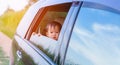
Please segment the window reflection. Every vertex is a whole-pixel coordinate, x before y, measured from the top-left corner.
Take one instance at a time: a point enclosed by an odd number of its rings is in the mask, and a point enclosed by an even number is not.
[[[67,53],[65,64],[70,64],[87,65],[120,65],[120,61],[119,63],[120,57],[120,25],[120,15],[112,12],[103,10],[88,8],[83,7],[80,12],[75,25],[70,42]]]
[[[35,34],[31,36],[30,41],[31,41],[37,45],[38,46],[40,46],[49,53],[52,54],[55,52],[56,44],[57,46],[57,41],[53,39],[49,38],[45,36],[40,36],[37,34]],[[52,43],[52,44],[51,45],[51,43]]]

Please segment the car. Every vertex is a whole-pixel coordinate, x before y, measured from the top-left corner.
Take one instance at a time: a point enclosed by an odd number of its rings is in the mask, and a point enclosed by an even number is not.
[[[39,0],[39,1],[32,5],[25,14],[21,20],[16,30],[12,44],[12,51],[11,55],[12,57],[11,62],[12,60],[11,65],[120,65],[120,14],[120,0],[70,0]],[[55,40],[47,37],[43,35],[38,35],[38,33],[44,33],[44,29],[48,22],[50,22],[51,21],[56,21],[62,25],[58,39],[59,40]],[[43,37],[43,38],[40,37],[44,36]]]

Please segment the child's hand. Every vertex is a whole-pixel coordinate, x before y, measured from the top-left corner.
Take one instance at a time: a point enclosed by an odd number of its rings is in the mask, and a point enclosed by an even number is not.
[[[32,35],[42,36],[42,34],[40,33],[33,32]]]
[[[34,35],[38,33],[34,32],[31,34]]]
[[[40,33],[38,33],[38,36],[42,36],[42,34]]]

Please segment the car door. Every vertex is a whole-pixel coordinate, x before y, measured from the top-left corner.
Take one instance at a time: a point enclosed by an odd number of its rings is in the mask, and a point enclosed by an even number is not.
[[[20,25],[19,28],[18,27],[17,31],[19,33],[16,33],[14,38],[13,45],[12,44],[13,48],[14,61],[16,65],[56,65],[60,62],[59,61],[55,61],[59,59],[58,57],[59,53],[60,43],[64,35],[64,31],[66,30],[65,24],[68,24],[68,21],[65,20],[69,20],[71,14],[74,10],[74,7],[70,7],[72,6],[72,2],[67,2],[69,3],[54,4],[56,5],[46,6],[44,8],[44,6],[40,9],[39,10],[33,19],[28,29],[28,25],[27,27],[27,33],[26,31],[24,38],[23,36],[21,37],[22,34],[19,34],[22,32],[18,30],[19,29],[24,28],[22,27],[20,28]],[[43,28],[41,27],[45,27],[45,26],[48,21],[51,21],[54,20],[58,22],[63,25],[65,26],[63,27],[62,27],[59,38],[60,39],[56,40],[48,39],[48,38],[44,36],[46,38],[41,40],[40,41],[40,36],[36,35],[38,34],[34,35],[33,33],[42,33]],[[56,47],[52,47],[56,45],[57,45]],[[68,15],[69,13],[69,17]],[[55,40],[55,44],[54,42]],[[41,44],[42,43],[44,44]]]
[[[34,50],[36,48],[32,45],[30,45],[30,43],[26,40],[21,39],[20,37],[15,35],[15,38],[12,45],[13,49],[14,59],[14,64],[17,65],[29,65],[27,64],[32,65],[40,65],[44,64],[49,65],[49,63],[44,59]],[[42,62],[42,63],[39,62],[43,61]],[[33,49],[33,47],[34,47],[34,48]],[[38,60],[39,59],[41,60]]]
[[[111,3],[106,2],[106,4],[102,2],[102,5],[100,2],[94,3],[96,2],[83,2],[82,6],[79,11],[77,18],[76,18],[74,26],[72,32],[71,30],[71,35],[69,41],[66,46],[65,48],[67,49],[66,54],[66,56],[64,56],[65,61],[63,61],[64,63],[62,64],[67,65],[120,65],[119,58],[120,60],[120,53],[119,55],[120,47],[120,12],[119,7],[118,7]]]

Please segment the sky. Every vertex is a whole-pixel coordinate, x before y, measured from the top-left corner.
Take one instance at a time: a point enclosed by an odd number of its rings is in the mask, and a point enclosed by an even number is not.
[[[9,8],[14,10],[15,11],[19,11],[23,9],[24,9],[24,8],[28,3],[29,0],[0,0],[0,17],[3,13],[4,14],[5,11]]]

